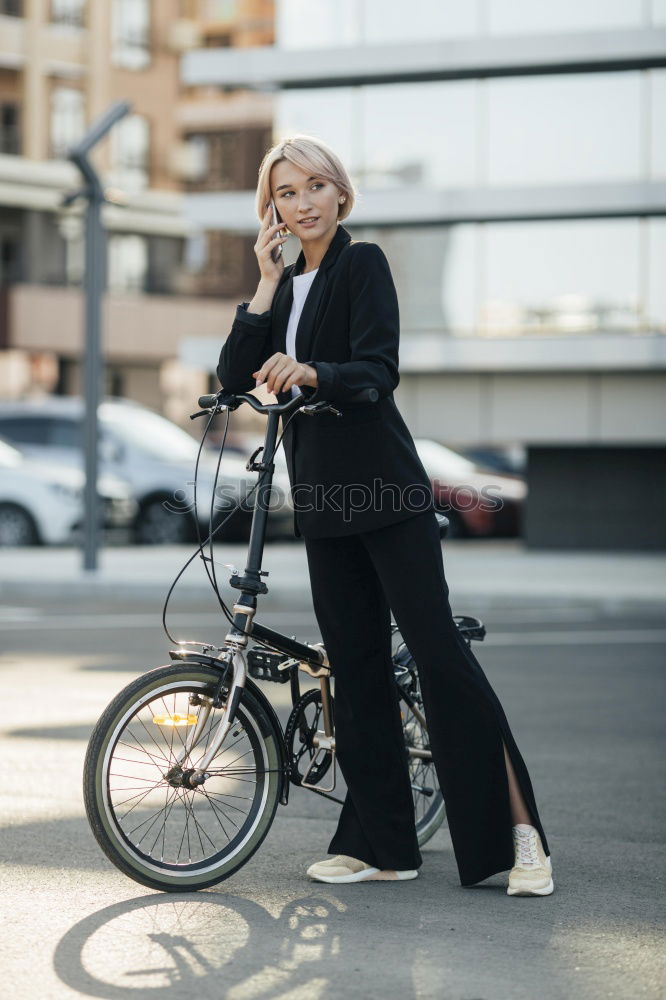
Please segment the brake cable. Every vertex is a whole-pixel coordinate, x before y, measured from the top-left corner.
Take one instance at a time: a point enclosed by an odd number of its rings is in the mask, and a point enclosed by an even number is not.
[[[167,593],[162,610],[162,627],[170,641],[179,644],[188,640],[178,640],[170,633],[166,620],[168,604],[178,581],[188,567],[198,555],[202,560],[211,586],[221,608],[229,623],[233,625],[233,617],[218,588],[213,556],[213,537],[240,508],[241,503],[250,499],[259,486],[260,478],[245,496],[238,501],[214,529],[213,526],[213,512],[221,461],[223,455],[230,419],[230,409],[226,407],[226,421],[215,474],[211,502],[211,513],[209,521],[209,532],[206,538],[202,540],[198,515],[197,494],[197,484],[199,464],[204,444],[214,418],[218,411],[218,405],[211,409],[210,416],[201,439],[195,464],[193,502],[195,526],[197,538],[197,546],[175,577]],[[268,462],[272,463],[289,423],[300,410],[298,407],[286,420]],[[203,546],[209,544],[210,556],[206,556]],[[210,561],[212,568],[212,575],[208,565]]]

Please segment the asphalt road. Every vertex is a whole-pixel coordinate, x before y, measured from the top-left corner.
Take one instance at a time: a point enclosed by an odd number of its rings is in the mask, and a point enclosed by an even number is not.
[[[489,635],[475,650],[503,704],[528,767],[552,851],[556,892],[543,900],[506,896],[506,874],[469,888],[461,888],[446,826],[425,848],[420,878],[409,882],[331,886],[308,881],[304,869],[325,854],[339,806],[295,788],[261,848],[244,869],[214,889],[176,897],[147,891],[115,870],[100,852],[86,824],[81,794],[81,770],[89,731],[108,700],[137,673],[168,661],[169,642],[161,632],[159,600],[91,600],[75,607],[64,598],[0,608],[4,639],[0,661],[2,684],[0,816],[2,978],[12,998],[219,998],[245,1000],[380,997],[449,1000],[525,1000],[559,998],[656,998],[664,996],[663,940],[658,901],[663,894],[662,742],[664,618],[646,607],[621,616],[590,602],[493,606],[483,615]],[[176,636],[211,640],[225,634],[214,613],[186,600],[173,614]],[[318,636],[306,599],[295,613],[266,613],[260,619],[308,641]],[[285,722],[289,686],[265,685]],[[473,607],[454,607],[454,613],[474,613]]]

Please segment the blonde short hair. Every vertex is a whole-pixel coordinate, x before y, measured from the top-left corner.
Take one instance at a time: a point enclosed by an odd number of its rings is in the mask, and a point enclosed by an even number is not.
[[[272,196],[270,186],[270,172],[275,163],[286,160],[301,168],[326,179],[335,184],[346,197],[345,201],[337,206],[339,222],[350,214],[356,198],[354,187],[346,169],[339,158],[328,145],[319,138],[299,133],[292,136],[283,138],[272,146],[264,156],[259,169],[256,197],[256,211],[259,219],[262,223]]]

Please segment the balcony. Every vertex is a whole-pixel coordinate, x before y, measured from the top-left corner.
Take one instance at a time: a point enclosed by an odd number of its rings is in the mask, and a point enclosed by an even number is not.
[[[194,335],[215,339],[221,345],[231,327],[237,302],[180,296],[146,295],[106,295],[103,305],[103,353],[107,360],[158,362],[178,355],[180,342]],[[33,351],[54,351],[61,355],[77,358],[81,356],[84,342],[84,304],[81,289],[27,284],[17,284],[6,289],[6,303],[3,311],[6,330],[0,329],[0,343],[14,349]]]

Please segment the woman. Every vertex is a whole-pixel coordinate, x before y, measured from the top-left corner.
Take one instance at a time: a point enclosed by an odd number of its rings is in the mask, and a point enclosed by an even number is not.
[[[527,771],[498,698],[452,619],[430,484],[392,394],[398,383],[399,312],[396,293],[386,257],[377,244],[353,240],[340,223],[352,210],[355,195],[348,173],[335,153],[319,139],[297,134],[278,143],[266,153],[259,171],[256,206],[261,225],[254,248],[261,276],[253,299],[238,306],[231,332],[222,349],[217,374],[224,389],[239,393],[264,383],[282,403],[301,390],[313,402],[325,398],[343,414],[297,415],[286,424],[284,439],[295,513],[295,533],[304,537],[315,612],[335,679],[336,747],[348,790],[328,852],[335,855],[308,868],[309,877],[331,883],[415,878],[422,861],[416,834],[413,801],[391,661],[391,611],[418,668],[434,762],[443,795],[461,885],[470,885],[509,868],[509,895],[549,895],[553,890],[549,850]],[[302,251],[289,268],[271,253],[286,241],[285,228],[299,238]],[[376,388],[377,403],[350,402],[360,389]],[[279,222],[271,222],[273,200]]]

